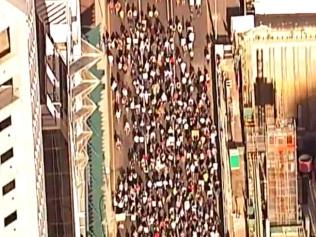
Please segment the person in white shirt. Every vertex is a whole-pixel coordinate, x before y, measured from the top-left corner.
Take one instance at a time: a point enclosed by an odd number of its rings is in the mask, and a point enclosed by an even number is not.
[[[113,55],[109,54],[108,55],[108,62],[111,68],[113,65],[114,58]]]
[[[119,108],[117,109],[116,110],[115,115],[118,121],[119,121],[119,120],[121,116],[121,109]]]

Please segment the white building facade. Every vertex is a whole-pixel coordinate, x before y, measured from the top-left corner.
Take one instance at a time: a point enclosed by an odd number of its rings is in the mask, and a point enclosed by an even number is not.
[[[32,0],[21,0],[17,1],[5,0],[0,0],[0,123],[0,184],[2,188],[0,196],[0,236],[47,236],[47,221],[45,191],[42,136],[41,115],[39,97],[39,82],[37,64],[37,51],[34,4]]]
[[[292,14],[307,13],[305,14],[311,13],[315,13],[316,11],[316,5],[314,0],[299,0],[301,1],[293,0],[276,0],[278,1],[272,0],[255,0],[254,2],[255,10],[256,14]]]

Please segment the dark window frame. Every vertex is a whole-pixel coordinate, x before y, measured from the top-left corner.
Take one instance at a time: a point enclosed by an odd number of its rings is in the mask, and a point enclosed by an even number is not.
[[[12,77],[8,79],[8,80],[1,84],[1,86],[13,86],[13,78]]]
[[[17,211],[15,211],[13,212],[4,218],[4,225],[5,227],[9,225],[15,221],[17,220]]]
[[[7,194],[13,190],[14,190],[16,186],[15,179],[12,180],[2,187],[2,194],[3,196]]]
[[[14,155],[13,147],[12,147],[0,155],[0,164],[3,164],[4,163],[13,157]]]
[[[7,48],[0,52],[0,59],[4,57],[10,53],[11,51],[11,46],[10,33],[10,29],[9,27],[4,30],[0,32],[0,33],[5,32],[6,32],[8,41],[8,48]]]
[[[0,122],[0,132],[7,128],[8,127],[12,125],[12,123],[11,116],[8,117]]]

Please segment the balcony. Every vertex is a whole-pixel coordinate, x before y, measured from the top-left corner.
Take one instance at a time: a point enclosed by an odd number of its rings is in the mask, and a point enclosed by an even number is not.
[[[88,142],[92,135],[92,131],[90,129],[85,122],[83,125],[83,130],[80,132],[76,131],[76,136],[75,141],[79,151],[81,151],[86,148]]]
[[[54,104],[49,96],[47,94],[47,103],[46,105],[42,105],[42,121],[43,129],[45,130],[60,129],[61,124],[60,113],[60,105],[56,104]]]
[[[83,101],[83,106],[82,104],[81,108],[76,111],[75,111],[73,119],[76,121],[81,118],[83,118],[85,120],[93,113],[96,108],[96,106],[89,98],[85,98]]]
[[[89,68],[96,63],[99,59],[98,57],[92,56],[83,56],[81,57],[70,65],[70,69],[69,70],[70,75],[72,75],[77,72],[85,68],[85,69]]]
[[[48,76],[50,80],[55,80],[59,82],[60,68],[59,64],[60,64],[59,60],[59,56],[56,56],[50,55],[46,57],[46,66],[47,64],[46,70],[47,76]]]
[[[60,119],[55,116],[51,115],[51,113],[50,113],[45,105],[42,105],[42,122],[43,130],[47,130],[58,129],[60,128]]]
[[[59,84],[60,83],[53,83],[48,79],[46,79],[46,86],[47,94],[50,98],[51,102],[54,104],[59,104],[60,102]]]
[[[16,101],[18,97],[14,95],[14,93],[13,86],[1,86],[0,89],[0,110],[15,102]]]
[[[86,93],[87,95],[90,91],[91,93],[91,88],[94,88],[94,84],[90,82],[83,82],[81,83],[74,88],[73,87],[72,93],[73,97],[75,97],[81,94],[81,95]]]
[[[48,62],[46,65],[46,69],[47,77],[51,84],[54,85],[59,88],[60,84],[51,68]],[[49,62],[49,60],[46,61]]]

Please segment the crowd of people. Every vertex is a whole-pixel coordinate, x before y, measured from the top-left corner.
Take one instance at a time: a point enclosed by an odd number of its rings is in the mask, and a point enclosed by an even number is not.
[[[220,217],[218,211],[218,197],[220,190],[220,182],[218,172],[216,129],[211,116],[212,103],[208,95],[208,86],[211,79],[207,67],[203,66],[195,68],[192,64],[194,57],[195,31],[191,22],[178,19],[169,22],[169,25],[163,25],[159,18],[159,13],[155,6],[148,6],[148,13],[139,13],[133,5],[127,5],[126,24],[122,24],[119,32],[105,33],[103,38],[104,48],[107,55],[109,64],[115,73],[111,74],[111,88],[115,99],[114,112],[118,123],[123,123],[123,132],[115,131],[115,142],[118,149],[122,149],[122,140],[128,136],[132,136],[133,144],[128,151],[129,164],[126,169],[121,172],[118,182],[118,186],[113,197],[113,205],[117,214],[123,214],[130,218],[131,225],[128,236],[164,236],[168,237],[177,236],[185,237],[206,236],[219,236]],[[205,58],[206,66],[209,61],[209,54],[206,46]]]

